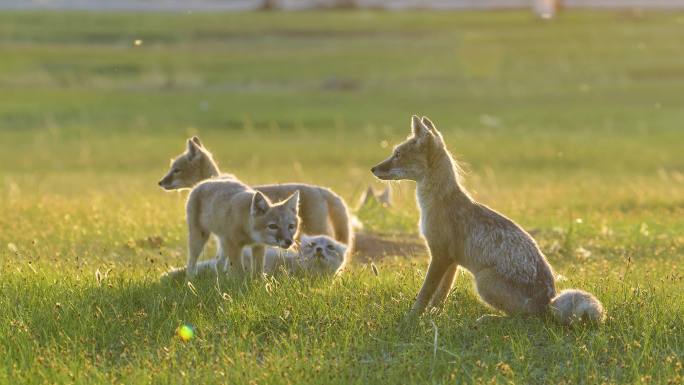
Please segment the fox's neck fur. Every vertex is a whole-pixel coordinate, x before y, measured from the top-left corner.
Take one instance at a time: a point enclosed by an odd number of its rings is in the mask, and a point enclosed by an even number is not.
[[[473,200],[465,189],[460,183],[460,177],[458,167],[453,158],[444,145],[439,146],[434,146],[431,150],[427,169],[425,175],[417,181],[417,198],[422,212],[428,210],[433,207],[441,207],[446,200],[460,207],[466,207],[473,203]]]
[[[220,175],[220,171],[218,166],[211,154],[205,151],[202,151],[201,176],[204,180],[216,177]]]

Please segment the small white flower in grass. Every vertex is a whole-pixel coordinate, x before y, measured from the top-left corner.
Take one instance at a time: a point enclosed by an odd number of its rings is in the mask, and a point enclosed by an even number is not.
[[[138,47],[142,46],[143,42],[143,40],[141,39],[136,39],[135,41],[134,39],[133,45],[137,47]]]
[[[575,251],[577,258],[581,259],[585,259],[589,258],[592,254],[591,251],[588,250],[580,246]]]
[[[18,250],[17,246],[13,243],[12,244],[11,242],[7,244],[8,249],[12,252],[17,254]]]

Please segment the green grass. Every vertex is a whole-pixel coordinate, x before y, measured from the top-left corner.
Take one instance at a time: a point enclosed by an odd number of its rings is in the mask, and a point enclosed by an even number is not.
[[[527,12],[405,13],[360,12],[193,14],[0,13],[0,343],[0,383],[274,383],[278,384],[457,383],[679,383],[683,382],[684,328],[684,158],[683,154],[684,13],[572,12],[548,23],[535,20]],[[190,286],[158,282],[160,273],[185,261],[184,194],[163,193],[155,184],[189,135],[199,133],[224,168],[249,183],[300,181],[331,186],[353,204],[368,184],[378,184],[367,171],[407,135],[411,113],[431,115],[468,172],[465,181],[475,197],[510,216],[532,231],[557,272],[568,278],[558,286],[588,289],[602,300],[610,317],[602,327],[563,328],[549,319],[499,318],[476,324],[475,319],[493,311],[478,301],[464,272],[444,308],[413,322],[404,319],[427,267],[427,257],[390,257],[377,261],[379,276],[359,262],[337,282],[279,277],[266,281],[201,280]],[[417,215],[411,183],[395,184],[395,206],[388,211],[373,207],[358,213],[369,231],[416,234]],[[183,322],[195,325],[197,336],[186,344],[173,335]],[[103,282],[94,277],[97,270],[110,273]]]

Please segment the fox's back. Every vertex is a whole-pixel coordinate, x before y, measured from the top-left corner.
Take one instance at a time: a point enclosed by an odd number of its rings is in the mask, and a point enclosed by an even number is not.
[[[278,201],[286,199],[296,191],[300,191],[300,198],[303,203],[311,201],[314,202],[318,200],[316,199],[329,190],[320,187],[307,184],[293,183],[287,183],[283,184],[275,184],[255,186],[255,189],[267,195],[272,201]]]
[[[210,179],[200,183],[193,188],[188,198],[186,208],[188,218],[197,218],[201,226],[212,232],[214,227],[223,226],[230,215],[236,214],[240,217],[244,217],[248,212],[251,199],[254,191],[248,186],[236,179]]]

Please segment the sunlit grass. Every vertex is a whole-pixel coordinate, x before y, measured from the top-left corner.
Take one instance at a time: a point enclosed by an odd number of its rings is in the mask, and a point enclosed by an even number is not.
[[[564,12],[554,23],[539,23],[526,13],[331,13],[181,15],[60,13],[0,13],[0,84],[6,96],[0,104],[0,343],[0,383],[323,383],[656,383],[682,383],[684,289],[684,170],[681,98],[681,13]],[[428,266],[425,255],[376,259],[377,277],[368,264],[353,263],[350,272],[335,282],[279,276],[266,281],[200,280],[190,285],[159,281],[160,273],[185,262],[184,193],[163,193],[156,184],[189,135],[199,134],[224,169],[251,184],[299,181],[331,186],[355,208],[359,197],[369,184],[378,185],[368,171],[407,135],[411,113],[431,115],[465,168],[465,183],[476,198],[511,217],[532,232],[562,280],[558,288],[578,287],[597,294],[610,316],[603,327],[563,328],[549,319],[497,318],[476,324],[478,317],[494,311],[478,301],[467,273],[461,274],[446,306],[413,323],[404,318]],[[367,231],[415,238],[418,216],[412,183],[393,183],[393,207],[368,206],[356,212]],[[185,323],[195,326],[196,337],[185,343],[176,336],[176,328]]]

